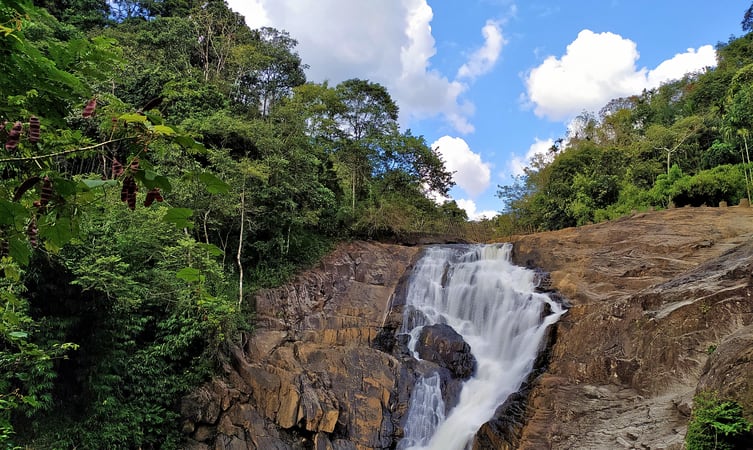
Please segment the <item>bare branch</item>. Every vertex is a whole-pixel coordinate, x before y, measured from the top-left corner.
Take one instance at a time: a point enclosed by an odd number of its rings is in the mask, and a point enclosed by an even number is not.
[[[0,159],[0,163],[16,162],[35,161],[62,156],[75,153],[93,150],[107,145],[112,143],[135,138],[132,137],[127,137],[123,138],[113,139],[90,146],[72,149],[67,150],[43,155],[39,155],[27,157],[17,157]]]

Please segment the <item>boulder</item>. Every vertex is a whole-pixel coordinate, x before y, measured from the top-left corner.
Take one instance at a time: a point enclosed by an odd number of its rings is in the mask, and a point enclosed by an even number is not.
[[[423,327],[418,338],[415,349],[421,359],[433,362],[442,367],[448,369],[455,378],[466,379],[470,378],[475,371],[476,361],[469,346],[464,340],[460,334],[447,324],[436,324]]]

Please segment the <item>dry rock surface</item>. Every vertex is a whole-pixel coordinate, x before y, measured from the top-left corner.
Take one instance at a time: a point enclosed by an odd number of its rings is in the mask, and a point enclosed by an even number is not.
[[[183,400],[184,431],[189,435],[190,448],[197,449],[267,450],[272,449],[359,450],[390,448],[399,436],[399,420],[407,407],[408,393],[399,387],[412,385],[402,361],[372,345],[381,330],[391,297],[399,281],[418,253],[420,248],[375,243],[355,242],[342,245],[316,268],[306,272],[284,287],[261,292],[256,298],[256,329],[242,348],[234,348],[224,376],[213,381]]]
[[[640,214],[612,222],[514,238],[516,264],[538,266],[551,273],[552,286],[567,297],[573,306],[559,323],[548,370],[533,382],[518,449],[681,449],[694,395],[700,389],[714,390],[741,403],[750,419],[753,411],[753,383],[750,378],[753,337],[753,305],[751,279],[753,271],[753,208],[686,208]]]
[[[753,266],[753,208],[727,208],[686,208],[640,214],[607,223],[513,238],[515,263],[548,271],[547,285],[563,294],[572,307],[552,331],[540,365],[521,391],[498,409],[499,414],[480,430],[473,449],[681,449],[694,394],[701,389],[715,390],[742,403],[750,420],[753,409],[753,303],[751,298]],[[475,366],[463,343],[448,331],[424,336],[437,363],[414,360],[406,354],[404,338],[394,336],[402,316],[405,275],[420,252],[420,247],[358,242],[343,244],[317,267],[302,274],[285,287],[261,292],[256,299],[256,328],[244,344],[232,349],[223,374],[185,398],[181,407],[189,448],[196,450],[223,449],[242,450],[266,449],[369,450],[393,448],[402,435],[401,421],[407,411],[410,390],[417,375],[437,371],[447,387],[448,406],[458,394],[459,383]],[[447,361],[460,361],[461,372]]]

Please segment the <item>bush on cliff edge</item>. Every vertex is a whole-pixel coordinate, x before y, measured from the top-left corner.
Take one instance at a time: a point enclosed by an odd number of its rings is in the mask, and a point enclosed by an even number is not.
[[[722,400],[713,392],[702,392],[694,397],[694,407],[685,440],[687,450],[730,450],[747,448],[751,440],[751,430],[752,424],[743,417],[741,406],[736,401]]]

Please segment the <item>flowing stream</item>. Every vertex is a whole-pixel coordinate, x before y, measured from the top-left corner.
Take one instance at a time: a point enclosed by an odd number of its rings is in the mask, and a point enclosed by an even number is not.
[[[534,292],[535,272],[510,264],[511,244],[494,245],[452,246],[430,247],[417,263],[408,287],[402,332],[411,334],[410,349],[415,353],[415,342],[423,326],[444,322],[464,337],[477,361],[477,371],[463,386],[458,404],[445,416],[445,406],[441,396],[439,375],[430,374],[418,381],[412,395],[404,435],[397,448],[401,450],[463,450],[469,448],[477,429],[492,417],[497,407],[511,394],[517,391],[532,369],[547,327],[555,322],[566,310],[546,295]]]

